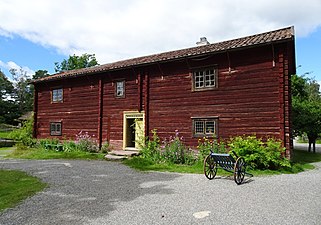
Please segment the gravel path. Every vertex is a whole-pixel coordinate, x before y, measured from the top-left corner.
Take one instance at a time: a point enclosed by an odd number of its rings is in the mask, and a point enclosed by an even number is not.
[[[282,175],[267,177],[254,177],[242,185],[236,185],[232,179],[223,177],[209,181],[203,175],[150,172],[152,173],[144,173],[135,171],[119,163],[102,161],[78,161],[56,160],[29,161],[24,160],[0,160],[0,169],[16,169],[25,171],[40,178],[45,182],[49,183],[50,187],[25,201],[15,208],[6,210],[0,214],[0,224],[28,224],[32,225],[61,224],[173,224],[298,224],[321,224],[321,163],[317,163],[317,169],[294,175]]]

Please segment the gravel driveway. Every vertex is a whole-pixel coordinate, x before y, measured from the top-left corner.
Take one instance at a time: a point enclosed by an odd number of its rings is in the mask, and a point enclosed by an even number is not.
[[[28,199],[15,208],[6,210],[0,214],[0,224],[28,224],[32,225],[63,224],[202,224],[321,224],[321,163],[316,164],[317,169],[294,175],[282,175],[267,177],[255,177],[238,187],[231,178],[223,177],[209,181],[202,175],[151,172],[145,173],[135,171],[117,162],[93,161],[43,160],[39,161],[19,160],[0,160],[0,169],[16,169],[25,171],[40,178],[49,184],[49,188]]]

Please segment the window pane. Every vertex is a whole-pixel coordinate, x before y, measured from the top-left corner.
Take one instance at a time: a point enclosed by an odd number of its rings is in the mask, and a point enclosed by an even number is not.
[[[195,72],[194,75],[195,79],[194,77],[195,81],[195,88],[200,88],[204,86],[204,78],[202,74],[200,73],[202,72]]]
[[[62,126],[61,128],[61,122],[57,122],[53,123],[50,123],[50,135],[57,136],[62,134],[62,128],[61,130]]]
[[[206,69],[202,71],[195,71],[194,74],[194,88],[208,88],[215,87],[216,84],[215,81],[216,78],[215,71],[214,69]]]
[[[59,124],[56,124],[56,132],[60,133],[61,131],[61,124],[57,123]]]
[[[118,81],[120,82],[116,82],[116,96],[123,96],[124,94],[124,81]]]
[[[204,121],[195,121],[195,133],[198,134],[204,134]]]
[[[63,100],[63,89],[56,89],[52,90],[52,102],[59,102]]]
[[[205,124],[206,134],[215,134],[215,122],[213,121],[206,121]]]
[[[193,119],[193,135],[197,137],[215,137],[217,136],[217,132],[216,128],[217,124],[217,118],[202,118],[198,119]]]
[[[51,123],[50,130],[51,132],[55,132],[56,131],[56,127],[54,123]]]

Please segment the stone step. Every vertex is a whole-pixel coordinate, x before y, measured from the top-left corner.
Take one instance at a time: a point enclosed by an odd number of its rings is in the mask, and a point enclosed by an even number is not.
[[[114,150],[110,152],[105,156],[105,159],[110,160],[120,160],[135,156],[139,155],[139,152],[137,151],[130,151],[118,150]]]
[[[125,156],[120,156],[107,154],[105,157],[105,159],[110,160],[122,160],[128,158]]]
[[[118,150],[114,150],[108,153],[111,155],[121,156],[125,156],[130,157],[134,156],[139,155],[139,152],[137,151],[130,151]]]

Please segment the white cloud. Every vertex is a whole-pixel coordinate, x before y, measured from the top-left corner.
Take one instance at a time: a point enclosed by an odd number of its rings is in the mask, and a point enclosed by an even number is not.
[[[131,1],[127,0],[44,0],[31,0],[27,1],[15,0],[1,0],[0,17],[0,35],[19,35],[35,43],[54,48],[61,53],[68,55],[70,54],[95,53],[99,62],[103,63],[136,56],[194,46],[199,37],[206,36],[210,42],[214,42],[294,25],[298,36],[305,36],[312,32],[321,25],[321,0],[294,1],[290,0],[231,0],[227,1],[213,0],[196,1],[192,0],[164,0],[160,1],[142,0]]]
[[[23,73],[26,73],[27,77],[30,78],[35,74],[35,71],[26,66],[20,66],[14,62],[12,61],[6,62],[8,63],[2,62],[0,59],[0,69],[2,68],[8,71],[11,69],[16,69],[18,72],[18,74],[21,74],[20,71]],[[12,81],[12,75],[8,76],[9,80]]]

